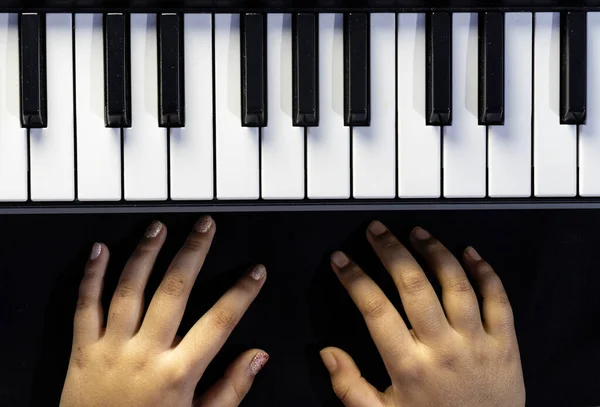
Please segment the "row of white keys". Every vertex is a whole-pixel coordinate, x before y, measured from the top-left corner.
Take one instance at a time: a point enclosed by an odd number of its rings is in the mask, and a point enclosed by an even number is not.
[[[589,12],[587,16],[587,84],[588,88],[587,95],[587,116],[585,125],[580,126],[579,141],[579,192],[581,196],[600,196],[600,92],[597,91],[600,87],[600,12]]]
[[[532,138],[531,125],[532,103],[532,65],[533,59],[532,50],[533,22],[532,13],[506,13],[505,21],[505,121],[503,126],[489,126],[488,135],[488,166],[489,170],[488,191],[490,197],[529,197],[531,193],[531,142]]]
[[[441,186],[441,142],[440,129],[433,126],[427,126],[425,121],[426,91],[425,87],[426,61],[426,21],[425,14],[406,14],[400,13],[398,17],[398,28],[397,51],[398,57],[397,68],[398,98],[397,102],[398,110],[398,192],[400,197],[407,198],[436,198],[440,196]]]
[[[0,14],[0,161],[0,201],[24,201],[28,199],[28,185],[27,130],[21,128],[19,110],[19,70],[18,14]]]
[[[292,31],[291,14],[268,14],[267,25],[268,118],[268,125],[262,129],[261,140],[261,191],[263,199],[303,199],[305,194],[304,179],[304,146],[305,142],[304,128],[292,126]]]
[[[563,196],[568,197],[575,196],[577,192],[577,126],[571,125],[561,125],[559,120],[560,74],[560,13],[535,13],[534,55],[534,123],[533,127],[534,181],[534,196],[543,197],[547,196],[556,197]]]
[[[104,68],[103,14],[75,14],[75,66],[76,82],[75,93],[76,119],[78,199],[82,201],[91,201],[95,200],[112,201],[121,199],[121,129],[105,127],[104,112]]]
[[[370,18],[370,74],[371,96],[371,121],[369,127],[352,127],[352,154],[353,192],[354,198],[394,198],[396,193],[396,97],[395,80],[396,56],[394,52],[390,52],[396,45],[396,15],[392,13],[372,14]]]
[[[46,14],[46,64],[47,86],[47,108],[48,128],[30,129],[30,178],[31,200],[36,201],[70,201],[75,199],[75,151],[73,95],[73,23],[72,14]]]

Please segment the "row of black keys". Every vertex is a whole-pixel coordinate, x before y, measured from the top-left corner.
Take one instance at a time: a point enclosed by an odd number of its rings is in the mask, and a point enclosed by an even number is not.
[[[370,122],[370,32],[369,13],[349,13],[344,16],[344,121],[346,126],[368,126]],[[170,13],[157,16],[158,39],[159,109],[158,115],[160,127],[185,127],[185,84],[183,42],[183,15]],[[21,105],[21,119],[23,127],[38,128],[47,126],[45,58],[45,17],[42,13],[20,14],[19,25]],[[318,14],[300,13],[292,15],[293,61],[293,125],[298,126],[317,126],[319,122]],[[130,127],[132,122],[131,113],[129,18],[128,14],[105,14],[104,19],[105,98],[105,119],[107,127]],[[242,126],[257,127],[267,126],[266,14],[248,13],[241,15],[240,33],[241,45]],[[443,126],[452,124],[452,15],[444,11],[427,14],[427,67],[426,120],[428,125]],[[561,16],[561,62],[560,120],[562,124],[584,124],[586,111],[586,14],[582,12],[564,12]],[[500,12],[484,12],[479,17],[479,123],[483,125],[502,125],[504,120],[504,14]]]

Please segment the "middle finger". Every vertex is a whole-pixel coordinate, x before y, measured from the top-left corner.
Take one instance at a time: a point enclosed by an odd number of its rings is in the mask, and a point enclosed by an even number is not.
[[[385,267],[391,275],[399,292],[406,314],[416,335],[419,340],[435,339],[447,333],[450,327],[440,303],[434,290],[420,266],[411,254],[380,221],[374,221],[368,228],[367,237],[373,248]]]

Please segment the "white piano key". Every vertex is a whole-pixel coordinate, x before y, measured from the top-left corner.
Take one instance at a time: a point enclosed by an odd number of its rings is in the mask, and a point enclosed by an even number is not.
[[[170,133],[170,177],[171,198],[176,200],[193,199],[202,200],[214,198],[213,155],[213,91],[212,56],[212,16],[208,14],[185,14],[184,19],[184,51],[186,124],[184,128],[171,128]]]
[[[259,199],[259,129],[241,126],[241,73],[240,50],[240,14],[215,14],[214,40],[215,44],[215,59],[216,159],[217,199]]]
[[[396,44],[396,15],[392,13],[373,13],[370,18],[370,74],[371,96],[371,122],[369,127],[353,127],[352,131],[353,149],[352,163],[353,179],[353,197],[358,198],[395,198],[396,190],[396,95],[395,81],[396,55],[392,51]]]
[[[3,13],[0,17],[0,62],[0,102],[0,201],[24,201],[28,199],[27,158],[27,130],[20,127],[19,106],[19,54],[18,31],[18,15]]]
[[[157,32],[155,14],[131,14],[130,28],[131,68],[131,101],[132,127],[124,129],[123,145],[124,187],[125,200],[165,200],[167,196],[167,129],[159,127],[158,122]]]
[[[117,200],[121,199],[121,130],[114,128],[106,128],[104,117],[104,58],[103,35],[103,14],[75,14],[75,61],[76,85],[75,89],[77,137],[77,163],[78,199],[82,201],[100,200],[105,201]]]
[[[435,198],[440,196],[441,182],[441,133],[439,127],[426,126],[425,111],[426,89],[425,85],[426,63],[426,33],[425,14],[409,14],[399,13],[398,18],[397,60],[398,104],[398,193],[400,198]]]
[[[268,126],[262,129],[261,146],[261,155],[262,197],[266,199],[304,199],[304,127],[293,127],[292,116],[292,49],[291,14],[269,14],[267,22],[267,45],[268,105]]]
[[[600,88],[600,12],[588,12],[587,17],[587,84],[588,88],[587,97],[587,116],[585,125],[580,126],[579,143],[579,192],[581,196],[600,196],[600,92],[597,92]]]
[[[36,201],[70,201],[74,199],[75,173],[74,119],[73,104],[73,63],[72,14],[60,14],[48,13],[46,17],[46,64],[47,86],[47,111],[48,127],[41,129],[30,129],[31,200]]]
[[[489,126],[488,131],[489,143],[488,148],[488,164],[489,170],[488,191],[490,197],[527,197],[531,195],[531,142],[532,66],[533,58],[532,45],[533,26],[531,13],[505,13],[505,106],[504,110],[505,122],[503,126]]]
[[[577,192],[576,179],[577,164],[576,137],[576,125],[561,125],[559,119],[560,71],[560,13],[535,13],[534,58],[534,126],[533,142],[534,160],[534,196],[543,197],[575,196]]]
[[[443,189],[445,197],[469,198],[486,197],[486,127],[478,125],[478,13],[453,13],[452,58],[452,110],[453,120],[452,125],[443,128],[443,176],[444,182]]]
[[[319,100],[320,118],[319,127],[307,127],[307,189],[309,198],[350,198],[350,129],[344,126],[343,116],[344,102],[344,95],[343,22],[343,14],[319,14]]]

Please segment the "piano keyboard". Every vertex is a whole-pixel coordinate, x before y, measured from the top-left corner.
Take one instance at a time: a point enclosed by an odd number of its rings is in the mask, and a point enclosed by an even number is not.
[[[43,13],[23,11],[19,13],[0,13],[0,211],[13,212],[46,208],[96,210],[123,208],[257,208],[360,207],[366,208],[469,207],[476,205],[525,207],[600,206],[600,82],[600,12],[475,12],[227,13]]]

